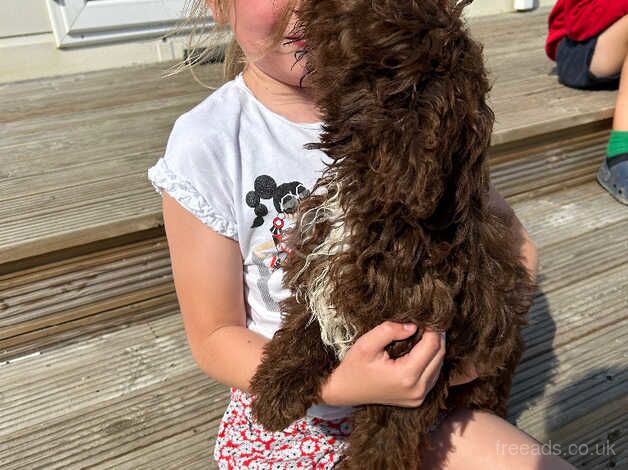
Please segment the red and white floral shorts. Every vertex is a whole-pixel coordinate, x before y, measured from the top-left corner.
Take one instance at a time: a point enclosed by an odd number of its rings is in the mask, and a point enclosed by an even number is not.
[[[214,448],[213,456],[220,469],[282,470],[303,469],[330,470],[343,458],[343,452],[347,445],[347,438],[352,430],[351,417],[329,420],[308,416],[294,422],[282,431],[274,432],[266,431],[256,420],[252,414],[251,405],[252,396],[236,388],[231,388],[230,393],[231,400],[222,418]]]
[[[251,406],[252,396],[236,388],[231,388],[230,393],[231,400],[221,420],[214,448],[213,456],[220,469],[282,470],[303,469],[325,470],[332,469],[341,460],[348,445],[348,438],[352,430],[351,417],[329,420],[307,416],[296,421],[280,432],[269,432],[258,423],[252,414]],[[442,410],[437,424],[432,427],[432,431],[442,422],[446,415]]]

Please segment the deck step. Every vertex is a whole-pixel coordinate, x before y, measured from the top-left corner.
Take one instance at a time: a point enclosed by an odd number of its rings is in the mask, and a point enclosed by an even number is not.
[[[55,343],[91,333],[145,320],[171,311],[178,304],[174,290],[167,241],[162,235],[155,238],[108,249],[0,276],[0,360],[40,350]]]
[[[489,162],[491,170],[491,179],[502,195],[508,199],[510,203],[537,198],[556,191],[593,181],[606,152],[611,126],[610,121],[603,120],[595,123],[576,127],[526,140],[493,146],[489,153]]]
[[[174,459],[178,451],[183,453],[186,458],[205,454],[205,468],[208,468],[211,430],[223,412],[227,399],[226,388],[208,379],[198,368],[189,354],[179,316],[169,315],[88,339],[1,365],[2,415],[4,419],[0,425],[0,466],[4,469],[40,468],[53,469],[104,467],[115,468],[136,468],[159,462],[160,468],[178,468]],[[168,449],[168,457],[163,456],[164,449]]]
[[[69,258],[40,265],[41,256],[21,261],[31,268],[4,268],[13,272],[0,276],[0,359],[26,353],[56,342],[98,329],[117,325],[125,321],[138,321],[159,311],[159,305],[176,302],[167,246],[162,229],[160,225],[146,241],[126,242],[111,248],[77,256],[70,249]],[[612,203],[611,198],[600,198],[596,206],[591,205],[591,197],[597,197],[599,190],[594,180],[609,131],[600,123],[600,129],[578,129],[561,136],[560,140],[540,140],[527,146],[516,143],[496,147],[491,153],[491,174],[496,186],[511,204],[521,202],[521,218],[529,229],[534,228],[535,237],[553,236],[564,242],[570,233],[560,228],[560,218],[581,217],[583,228],[595,221],[607,221],[622,216],[623,207]],[[562,213],[547,197],[560,189],[570,189],[563,192],[561,198],[574,198]],[[160,207],[159,195],[143,191],[137,197],[148,198]],[[46,206],[31,206],[25,201],[22,211],[34,210],[43,215]],[[78,208],[74,222],[79,227],[93,219],[82,217]],[[538,211],[543,211],[550,223],[537,224]],[[115,204],[119,196],[113,193],[110,210],[121,210]],[[13,226],[10,218],[2,231]],[[130,208],[133,199],[125,201]],[[151,220],[157,221],[158,217],[150,215]],[[94,230],[99,227],[94,224],[89,229]],[[111,230],[111,225],[100,230]]]
[[[0,274],[7,263],[42,257],[51,252],[70,249],[160,227],[162,223],[160,199],[146,179],[146,171],[163,153],[169,131],[177,117],[209,95],[211,90],[198,85],[187,71],[168,79],[162,76],[171,63],[129,67],[0,85],[0,185]],[[607,130],[614,108],[616,93],[611,91],[589,93],[560,86],[553,71],[554,65],[543,53],[547,8],[528,14],[511,14],[471,19],[471,31],[484,45],[493,87],[489,97],[497,117],[492,142],[497,147],[535,144],[536,140],[546,142],[557,134],[581,125],[583,133]],[[533,193],[544,170],[549,180],[541,190],[556,189],[573,175],[575,184],[583,181],[594,167],[595,154],[604,138],[602,131],[592,155],[577,155],[569,162],[556,163],[562,158],[548,150],[538,163],[543,164],[515,182],[508,176],[507,191]],[[222,83],[220,63],[200,66],[197,72],[203,82],[215,88]]]
[[[211,454],[218,424],[228,398],[226,388],[206,377],[191,357],[179,311],[175,304],[163,315],[105,333],[94,332],[89,338],[78,338],[0,364],[0,389],[3,393],[0,421],[0,465],[5,469],[32,468],[152,468],[178,468],[178,456],[189,461],[190,468],[213,468]],[[625,369],[626,345],[625,316],[628,309],[628,280],[621,262],[610,255],[625,249],[628,243],[628,210],[589,226],[576,216],[559,220],[570,235],[560,240],[542,236],[537,239],[541,255],[541,288],[530,314],[530,324],[523,333],[528,347],[515,377],[508,418],[536,438],[566,446],[570,443],[590,445],[610,439],[623,454],[563,456],[581,468],[599,469],[628,464],[626,451],[627,421],[620,411],[625,408],[628,391],[628,374]],[[533,214],[537,228],[556,224],[553,213],[579,212],[586,207],[611,207],[608,195],[594,182],[543,196],[540,210]],[[526,220],[535,201],[522,201],[512,205]],[[576,250],[587,247],[593,252],[588,258]]]

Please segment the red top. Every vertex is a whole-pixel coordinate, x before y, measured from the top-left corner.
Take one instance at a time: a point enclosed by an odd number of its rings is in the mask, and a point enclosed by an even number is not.
[[[602,32],[616,21],[628,13],[628,0],[558,0],[549,17],[549,32],[546,44],[546,53],[552,60],[556,60],[556,50],[561,39],[566,36],[575,41],[584,41]]]

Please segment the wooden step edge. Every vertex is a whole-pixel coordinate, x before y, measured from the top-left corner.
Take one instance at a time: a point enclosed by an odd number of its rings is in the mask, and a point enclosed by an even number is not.
[[[12,272],[42,265],[119,245],[141,240],[165,233],[161,210],[98,226],[89,226],[81,229],[15,244],[12,248],[0,252],[0,276]],[[516,158],[521,158],[521,152],[530,153],[545,146],[582,135],[605,131],[611,128],[611,115],[595,113],[589,120],[576,116],[563,126],[554,131],[551,126],[543,125],[542,132],[525,132],[505,138],[498,133],[494,138],[489,155],[489,164],[493,165]],[[571,186],[590,181],[592,177],[586,170],[582,175],[564,182],[555,182],[546,187],[532,189],[507,195],[509,202],[524,200]]]
[[[601,112],[593,113],[589,118],[578,115],[574,116],[560,125],[549,125],[543,122],[536,133],[530,130],[534,125],[528,128],[494,133],[489,151],[489,164],[495,164],[510,160],[512,155],[521,152],[529,153],[535,151],[535,149],[550,145],[555,146],[563,141],[572,139],[582,135],[608,131],[612,128],[612,121],[614,108]]]
[[[87,255],[102,251],[153,238],[165,236],[162,217],[161,213],[140,216],[132,221],[127,220],[116,222],[105,228],[101,226],[93,227],[88,227],[74,234],[56,235],[47,239],[41,239],[25,243],[16,247],[9,252],[3,253],[0,259],[0,276],[41,266],[64,261],[73,258]]]
[[[568,132],[574,128],[586,126],[594,126],[601,122],[611,120],[615,111],[615,106],[613,105],[606,108],[596,110],[591,112],[577,113],[568,117],[562,117],[552,121],[534,122],[524,127],[510,129],[496,130],[492,136],[492,143],[494,146],[501,145],[506,145],[531,139],[536,140],[548,135]]]
[[[79,272],[96,268],[112,263],[119,263],[132,258],[144,258],[157,256],[161,257],[163,251],[167,249],[167,238],[160,234],[156,237],[111,247],[81,255],[75,256],[46,264],[15,271],[0,277],[0,299],[6,295],[12,295],[24,288],[29,289],[43,281],[70,276]]]

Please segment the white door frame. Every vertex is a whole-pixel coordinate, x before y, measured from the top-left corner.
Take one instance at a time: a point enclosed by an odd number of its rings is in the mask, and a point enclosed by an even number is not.
[[[60,48],[65,48],[160,36],[170,31],[175,24],[181,17],[184,0],[46,0],[56,44]],[[208,21],[208,26],[214,25],[212,21]]]

